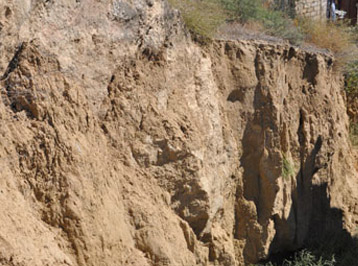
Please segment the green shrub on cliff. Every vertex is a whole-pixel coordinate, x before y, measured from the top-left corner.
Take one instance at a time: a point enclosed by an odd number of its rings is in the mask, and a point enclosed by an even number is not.
[[[214,0],[169,0],[169,2],[173,7],[178,9],[181,13],[184,21],[188,29],[198,38],[205,40],[211,39],[215,34],[219,26],[224,23],[227,16],[224,10],[218,1]]]
[[[282,264],[273,264],[272,262],[268,262],[268,263],[261,265],[263,264],[256,265],[259,266],[334,266],[336,265],[336,261],[333,255],[330,259],[324,259],[321,257],[317,258],[313,253],[307,250],[300,250],[302,251],[297,252],[292,259],[285,259]]]
[[[282,177],[286,180],[287,180],[295,175],[295,169],[294,165],[288,158],[285,154],[283,154],[282,163]]]
[[[358,96],[358,61],[356,60],[357,61],[353,61],[347,64],[344,69],[345,81],[345,90],[348,95],[354,97]]]
[[[358,38],[357,36],[358,28],[352,28],[349,24],[338,22],[334,23],[323,20],[312,20],[308,18],[295,18],[294,8],[279,6],[282,1],[252,0],[169,0],[170,4],[181,11],[182,16],[186,25],[196,38],[207,40],[212,39],[216,34],[220,25],[230,22],[238,22],[242,24],[257,25],[257,30],[261,33],[289,40],[291,44],[300,44],[304,41],[313,44],[318,47],[330,50],[337,56],[336,65],[343,65],[353,57],[351,51],[355,49],[354,43]],[[231,24],[235,27],[240,24]],[[234,40],[236,36],[232,36]]]
[[[300,44],[304,37],[300,31],[289,16],[290,15],[279,10],[276,10],[266,2],[261,0],[220,0],[225,9],[229,11],[231,15],[231,19],[235,20],[239,19],[241,23],[245,23],[254,22],[258,23],[262,25],[265,33],[288,40],[293,44]]]
[[[213,38],[216,33],[219,26],[228,21],[239,21],[242,23],[254,22],[260,24],[266,34],[283,38],[288,40],[294,44],[299,44],[303,40],[303,36],[290,18],[285,13],[273,9],[262,0],[169,0],[171,5],[181,11],[182,16],[187,27],[195,36],[206,40]]]
[[[358,146],[358,124],[356,123],[351,122],[349,126],[349,138],[351,142],[352,145],[356,147]]]
[[[296,253],[293,260],[286,260],[284,261],[283,266],[334,266],[336,261],[335,260],[334,256],[332,256],[332,258],[328,260],[321,258],[323,257],[318,258],[313,254],[309,251],[305,250],[299,251],[301,252]]]

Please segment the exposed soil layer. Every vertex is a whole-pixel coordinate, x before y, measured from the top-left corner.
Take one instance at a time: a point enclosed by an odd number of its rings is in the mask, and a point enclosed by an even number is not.
[[[349,141],[348,122],[341,78],[332,70],[334,63],[329,55],[292,47],[285,43],[246,40],[216,41],[203,48],[191,41],[177,11],[170,9],[166,2],[154,0],[115,1],[103,0],[60,0],[56,1],[4,0],[0,2],[0,122],[0,203],[0,265],[243,265],[267,258],[270,254],[300,249],[308,239],[319,239],[331,231],[353,236],[358,222],[356,170]]]

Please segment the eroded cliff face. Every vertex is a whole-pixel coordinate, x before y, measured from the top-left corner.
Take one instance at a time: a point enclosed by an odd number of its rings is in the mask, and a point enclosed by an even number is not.
[[[179,14],[162,1],[69,1],[19,1],[0,1],[0,45],[1,90],[0,113],[0,196],[1,200],[0,263],[6,265],[240,265],[257,262],[272,253],[300,248],[309,238],[319,238],[328,231],[354,235],[358,221],[356,172],[351,157],[345,101],[341,90],[342,80],[333,71],[333,61],[329,56],[301,50],[282,43],[268,43],[257,41],[216,41],[204,49],[191,42],[180,20]]]

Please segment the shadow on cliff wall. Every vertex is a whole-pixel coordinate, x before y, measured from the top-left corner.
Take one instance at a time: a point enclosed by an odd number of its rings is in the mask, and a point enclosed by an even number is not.
[[[275,181],[281,177],[280,168],[277,164],[280,160],[279,153],[271,152],[281,145],[272,132],[278,132],[279,129],[274,121],[277,111],[272,103],[272,99],[269,90],[259,85],[255,88],[254,100],[255,111],[253,116],[246,125],[242,141],[243,154],[240,159],[243,170],[243,187],[238,187],[237,194],[243,196],[246,200],[254,203],[257,211],[257,216],[253,215],[249,217],[237,217],[235,228],[235,237],[248,239],[244,251],[247,262],[253,262],[260,253],[264,253],[261,241],[265,242],[266,230],[270,219],[274,220],[276,233],[269,249],[270,256],[269,261],[275,262],[279,264],[285,259],[302,249],[307,249],[317,256],[321,256],[329,258],[334,254],[339,262],[337,265],[358,265],[358,254],[357,241],[344,229],[342,210],[331,207],[327,184],[323,180],[329,179],[330,171],[329,167],[332,154],[324,154],[321,148],[327,145],[323,136],[318,135],[311,151],[307,153],[307,146],[309,142],[306,138],[305,126],[308,119],[302,109],[299,113],[299,127],[297,131],[299,146],[300,160],[299,171],[296,177],[291,179],[291,183],[286,183],[286,189],[290,189],[292,202],[289,212],[288,217],[283,218],[278,215],[272,216],[272,210],[279,188]],[[227,101],[242,101],[242,97],[236,89],[228,96]],[[253,218],[263,227],[263,232],[256,230],[252,222]],[[322,178],[321,184],[314,184],[313,178],[316,173]],[[239,209],[249,207],[237,205],[236,215],[242,214]],[[263,156],[266,149],[268,156]]]
[[[334,265],[358,265],[358,249],[357,240],[343,228],[343,214],[342,210],[331,207],[330,198],[327,192],[327,183],[323,183],[319,185],[312,184],[313,175],[328,165],[318,165],[316,161],[317,154],[319,153],[322,146],[322,138],[319,136],[316,141],[314,148],[304,162],[302,159],[300,170],[296,177],[297,182],[297,186],[292,193],[292,200],[293,202],[288,219],[284,221],[280,220],[278,217],[274,217],[275,223],[275,228],[277,233],[270,247],[270,251],[271,255],[268,261],[281,265],[285,259],[293,259],[294,253],[302,249],[308,250],[318,258],[331,259],[333,255],[338,263]]]
[[[298,251],[305,249],[318,258],[322,258],[330,260],[333,255],[338,264],[334,264],[348,266],[358,265],[358,249],[357,240],[343,228],[343,217],[342,210],[330,207],[330,200],[327,194],[327,184],[323,184],[319,186],[312,186],[312,210],[309,219],[308,230],[305,235],[297,236],[301,232],[295,231],[294,241],[290,243],[285,239],[279,239],[279,234],[276,235],[274,240],[271,245],[270,250],[271,256],[263,263],[271,262],[275,265],[281,265],[286,260],[292,260]],[[294,216],[293,207],[291,211],[288,221]],[[301,224],[297,224],[295,228],[300,228]],[[301,238],[302,242],[298,244],[297,240]],[[279,233],[280,228],[276,228]]]

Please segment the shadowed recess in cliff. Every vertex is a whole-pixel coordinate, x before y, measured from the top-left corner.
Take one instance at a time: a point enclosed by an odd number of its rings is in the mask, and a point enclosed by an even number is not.
[[[317,84],[316,77],[317,76],[319,72],[319,68],[318,61],[316,57],[309,54],[307,54],[305,58],[306,63],[305,66],[303,74],[303,79],[305,79],[314,86]]]
[[[255,87],[240,87],[231,91],[227,98],[227,101],[232,102],[244,102],[247,93],[251,90],[255,90]]]
[[[275,180],[280,177],[281,169],[279,166],[279,159],[280,153],[271,152],[275,147],[280,145],[279,140],[271,133],[277,130],[277,126],[275,122],[276,112],[270,90],[265,86],[258,84],[255,90],[254,101],[255,111],[253,116],[246,125],[242,141],[243,153],[240,159],[241,166],[244,170],[243,175],[243,188],[239,187],[237,193],[242,194],[247,202],[239,201],[236,206],[236,214],[235,237],[238,239],[247,239],[244,249],[244,254],[248,262],[257,261],[257,254],[262,254],[266,248],[266,243],[270,237],[268,229],[263,227],[270,221],[272,209],[274,205],[275,195],[278,189]],[[258,228],[262,229],[261,233]]]
[[[326,260],[331,260],[332,256],[336,262],[334,265],[340,265],[345,266],[352,265],[356,265],[356,259],[358,255],[358,244],[357,239],[350,234],[344,229],[342,210],[330,207],[330,200],[327,194],[327,183],[312,186],[313,201],[316,207],[312,213],[310,220],[309,232],[306,236],[303,244],[294,248],[290,249],[290,244],[284,248],[284,242],[281,243],[281,251],[276,253],[272,253],[268,259],[260,262],[264,264],[270,262],[274,265],[283,265],[285,260],[292,261],[296,253],[303,249],[314,255],[317,259],[321,257]],[[276,237],[271,246],[272,248],[277,242]],[[294,215],[292,209],[290,215]]]
[[[342,210],[331,207],[327,183],[323,183],[316,185],[312,183],[313,176],[321,169],[328,167],[325,165],[318,165],[316,161],[317,154],[320,152],[323,142],[322,138],[320,135],[316,141],[314,147],[311,152],[304,161],[296,178],[297,182],[297,186],[292,195],[292,205],[287,219],[283,220],[277,215],[274,216],[276,235],[270,246],[271,257],[264,262],[272,262],[281,265],[285,259],[289,260],[293,259],[295,252],[305,248],[317,257],[330,258],[334,255],[339,263],[338,265],[355,265],[345,263],[352,258],[345,253],[357,252],[356,240],[344,229],[343,222],[343,215]],[[342,264],[340,261],[346,261]]]
[[[316,163],[316,157],[322,146],[322,138],[320,135],[316,141],[314,147],[309,155],[305,159],[304,150],[304,140],[302,139],[303,135],[301,132],[304,125],[302,114],[300,116],[300,125],[298,130],[298,134],[301,145],[301,163],[299,171],[295,179],[297,183],[294,190],[292,192],[292,204],[288,218],[284,220],[275,215],[274,217],[276,234],[270,248],[271,254],[283,249],[293,250],[301,247],[306,239],[310,226],[310,221],[314,204],[312,188],[312,181],[313,175],[319,170],[319,166]],[[318,198],[326,198],[326,194]],[[319,195],[315,195],[316,198]],[[317,212],[313,212],[314,215]]]

